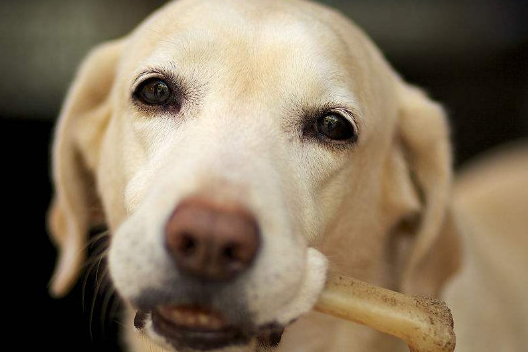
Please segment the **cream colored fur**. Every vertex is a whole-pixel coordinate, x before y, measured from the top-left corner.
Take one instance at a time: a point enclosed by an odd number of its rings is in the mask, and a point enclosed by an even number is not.
[[[401,80],[366,36],[342,15],[314,3],[292,0],[181,0],[164,6],[124,39],[101,45],[88,55],[73,83],[60,116],[53,152],[56,195],[50,213],[51,233],[61,251],[51,290],[55,295],[64,295],[76,280],[85,257],[84,248],[89,227],[104,221],[112,233],[109,262],[112,281],[127,305],[125,335],[131,352],[170,351],[167,343],[153,332],[138,332],[132,327],[133,299],[145,288],[161,287],[166,276],[176,274],[163,245],[163,225],[180,200],[197,193],[216,200],[237,201],[254,213],[262,229],[263,247],[253,267],[228,289],[247,301],[257,324],[286,323],[301,316],[287,328],[278,351],[405,351],[404,343],[364,327],[309,311],[322,288],[327,265],[347,275],[407,293],[444,297],[453,309],[460,351],[521,351],[528,343],[527,321],[526,236],[528,206],[525,181],[528,156],[519,154],[513,163],[500,163],[485,175],[468,173],[458,185],[453,198],[449,133],[444,110],[420,91]],[[303,139],[299,126],[304,111],[321,107],[331,103],[353,111],[360,141],[349,148],[331,148]],[[178,114],[153,114],[137,108],[130,99],[139,74],[149,70],[165,70],[186,82],[189,96]],[[228,351],[254,351],[255,341]]]

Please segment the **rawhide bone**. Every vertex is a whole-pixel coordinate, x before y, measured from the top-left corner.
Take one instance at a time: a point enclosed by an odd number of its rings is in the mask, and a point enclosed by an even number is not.
[[[406,295],[333,273],[329,273],[326,286],[314,310],[368,326],[376,330],[398,337],[407,343],[411,352],[453,352],[455,347],[455,335],[453,329],[453,320],[449,309],[444,302],[429,298],[415,297]]]

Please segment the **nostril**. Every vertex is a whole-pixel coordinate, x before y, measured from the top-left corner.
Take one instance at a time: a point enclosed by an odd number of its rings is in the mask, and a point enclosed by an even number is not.
[[[239,260],[239,251],[240,253],[238,246],[235,244],[229,244],[223,248],[223,258],[230,262],[237,261]]]
[[[194,254],[196,252],[197,248],[197,242],[195,238],[191,235],[187,233],[183,233],[180,238],[180,243],[178,247],[179,251],[180,252],[184,255],[186,256],[190,256]]]

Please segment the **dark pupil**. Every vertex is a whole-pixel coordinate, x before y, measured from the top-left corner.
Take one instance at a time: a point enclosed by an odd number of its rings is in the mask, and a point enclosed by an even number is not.
[[[169,89],[166,83],[160,81],[157,81],[146,84],[141,91],[141,95],[147,103],[154,104],[160,104],[164,102],[168,99],[169,95]]]
[[[322,134],[331,139],[338,140],[344,140],[353,137],[354,133],[350,123],[340,116],[334,115],[328,115],[318,120],[318,132]]]

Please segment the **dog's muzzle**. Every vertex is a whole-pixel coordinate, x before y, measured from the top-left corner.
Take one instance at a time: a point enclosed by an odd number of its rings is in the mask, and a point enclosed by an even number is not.
[[[230,309],[239,311],[226,315],[225,308],[218,304],[214,305],[216,291],[229,284],[250,267],[258,253],[260,242],[260,233],[258,224],[254,217],[243,208],[237,205],[219,205],[197,197],[191,197],[181,202],[167,221],[165,229],[165,247],[173,261],[180,277],[176,285],[194,287],[181,302],[183,294],[175,295],[172,302],[166,297],[158,301],[147,298],[148,304],[139,304],[148,308],[138,310],[134,323],[137,329],[144,329],[146,322],[150,320],[153,331],[177,349],[210,350],[232,345],[248,344],[252,337],[258,337],[260,344],[273,345],[278,344],[284,328],[276,326],[254,327],[250,322],[249,315],[241,305]],[[243,318],[232,319],[235,314]]]

